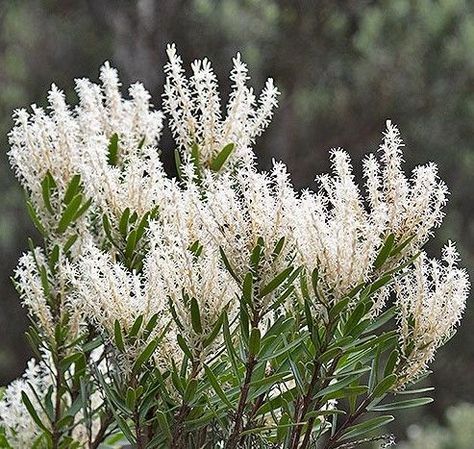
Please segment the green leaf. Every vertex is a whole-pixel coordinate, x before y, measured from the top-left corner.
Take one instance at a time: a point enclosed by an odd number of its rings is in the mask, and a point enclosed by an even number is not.
[[[240,374],[237,363],[237,356],[232,340],[227,312],[224,310],[223,317],[223,326],[222,324],[223,330],[224,340],[226,348],[226,352],[230,359],[234,374],[240,380]]]
[[[250,305],[252,305],[253,301],[253,277],[252,273],[248,272],[245,276],[242,288],[243,297],[246,303]]]
[[[370,285],[370,295],[371,295],[376,291],[381,288],[385,285],[392,280],[392,276],[389,274],[387,275],[386,275],[377,280]]]
[[[191,360],[194,358],[191,351],[188,346],[185,340],[182,336],[183,335],[178,334],[177,336],[177,340],[178,344],[183,351],[186,356]]]
[[[178,149],[174,149],[174,154],[176,169],[178,177],[178,179],[182,180],[182,173],[181,166],[182,164],[180,155]]]
[[[357,326],[359,322],[365,314],[365,304],[363,303],[359,303],[356,307],[351,314],[348,319],[344,326],[344,332],[343,330],[344,335],[346,335],[350,334],[353,329]]]
[[[202,328],[201,319],[198,302],[195,298],[191,298],[191,303],[190,307],[191,311],[191,317],[192,325],[193,329],[196,333],[201,334],[203,330]]]
[[[50,434],[50,432],[48,428],[44,425],[36,411],[33,405],[25,391],[22,391],[21,394],[22,400],[30,415],[34,421],[41,429],[49,434]]]
[[[332,319],[336,318],[340,313],[346,309],[351,299],[350,297],[346,297],[337,302],[331,309],[329,312],[329,317]]]
[[[386,393],[395,383],[398,377],[394,374],[390,374],[379,382],[374,388],[371,394],[371,395],[375,397],[379,397]]]
[[[144,338],[146,339],[151,333],[155,328],[158,322],[159,314],[160,313],[155,313],[149,320],[145,327],[143,335]]]
[[[288,267],[280,273],[261,289],[260,294],[261,298],[271,293],[272,292],[282,284],[289,276],[293,271],[293,267]]]
[[[322,354],[320,355],[319,359],[320,363],[324,364],[335,359],[336,357],[340,356],[343,352],[342,348],[340,347],[336,347],[328,350]]]
[[[211,162],[210,167],[214,172],[219,172],[222,167],[229,157],[234,149],[235,146],[234,143],[229,143],[221,150]]]
[[[55,186],[55,184],[49,171],[48,171],[45,177],[41,183],[42,191],[42,195],[44,203],[48,211],[53,215],[54,211],[51,205],[51,194]]]
[[[384,415],[386,416],[377,417],[356,425],[349,427],[346,432],[342,435],[341,441],[358,437],[362,436],[393,421],[394,417],[391,415]]]
[[[392,403],[388,404],[385,404],[370,408],[370,411],[384,412],[387,411],[398,410],[412,408],[422,406],[433,402],[433,399],[428,397],[423,398],[418,398],[409,400],[405,400]]]
[[[135,408],[136,398],[136,394],[134,389],[130,387],[127,388],[126,397],[126,401],[127,407],[131,410],[133,410]]]
[[[127,231],[129,222],[130,214],[130,208],[127,207],[122,214],[119,223],[119,230],[121,234],[125,237],[127,235]]]
[[[199,152],[199,147],[198,145],[195,141],[192,145],[191,150],[191,162],[193,163],[195,170],[195,175],[199,181],[200,177],[201,179],[201,166]]]
[[[132,230],[129,234],[126,241],[125,254],[125,259],[130,260],[132,256],[136,246],[137,241],[136,238],[137,237],[136,230]]]
[[[215,323],[211,332],[205,340],[204,341],[202,346],[207,347],[214,341],[218,334],[221,328],[223,321],[223,314],[221,314],[216,323]]]
[[[46,231],[33,206],[29,200],[26,201],[27,210],[32,221],[38,231],[44,236],[46,236]]]
[[[254,356],[258,353],[260,349],[260,345],[261,337],[260,330],[257,328],[252,328],[249,339],[249,353]]]
[[[224,403],[230,408],[232,408],[232,405],[228,398],[226,394],[222,389],[215,375],[211,369],[206,365],[204,365],[206,376],[215,392]]]
[[[65,205],[69,204],[76,195],[78,191],[80,184],[81,179],[80,175],[77,174],[73,176],[67,187],[63,201]]]
[[[139,356],[134,364],[131,371],[135,373],[139,371],[143,364],[145,364],[150,358],[153,354],[158,345],[158,341],[154,338],[145,348]]]
[[[115,343],[117,347],[121,352],[125,352],[124,340],[121,328],[121,326],[118,320],[115,320],[114,327],[114,333]]]
[[[189,381],[187,386],[186,387],[183,398],[184,402],[187,403],[191,402],[194,398],[197,390],[198,383],[197,379],[194,378]]]
[[[73,363],[78,361],[83,357],[83,353],[74,353],[64,358],[60,361],[60,365],[63,370],[67,370],[70,366]]]
[[[221,256],[221,258],[226,268],[233,278],[240,284],[240,281],[226,255],[222,247],[219,247],[219,251]]]
[[[319,278],[319,272],[317,268],[316,268],[312,271],[311,276],[311,278],[313,290],[316,296],[318,296],[318,287],[317,289]]]
[[[272,254],[273,259],[276,259],[280,254],[284,246],[285,242],[285,237],[281,237],[275,246],[273,251]]]
[[[82,194],[78,194],[70,201],[63,212],[57,227],[57,233],[63,233],[72,222],[81,205],[83,198]]]
[[[154,413],[157,418],[159,426],[162,431],[166,436],[168,440],[172,440],[172,436],[167,418],[165,414],[162,411],[158,410]]]
[[[434,390],[434,387],[427,387],[423,388],[410,390],[406,390],[400,391],[396,394],[401,395],[406,395],[424,393],[429,392]]]
[[[135,437],[129,426],[125,420],[120,416],[120,415],[116,414],[114,416],[118,426],[125,436],[130,443],[134,444],[136,441]]]
[[[390,255],[392,257],[398,254],[410,243],[414,239],[415,235],[413,235],[398,245],[394,247]]]
[[[387,236],[387,237],[375,261],[374,262],[374,267],[375,269],[379,269],[386,261],[390,255],[393,249],[394,245],[395,237],[393,233],[392,233]]]
[[[387,360],[386,365],[384,371],[384,376],[386,377],[391,374],[392,374],[394,370],[397,363],[399,354],[397,349],[394,349],[390,354]]]
[[[321,390],[316,393],[315,397],[321,397],[338,391],[343,388],[347,387],[353,382],[361,377],[363,373],[359,373],[359,374],[350,375],[341,380],[338,381]]]
[[[118,161],[118,143],[119,139],[117,133],[114,133],[111,137],[109,142],[108,149],[108,161],[109,165],[114,166],[116,166]]]
[[[134,322],[130,331],[128,334],[128,338],[132,338],[139,334],[138,333],[140,329],[144,319],[143,315],[139,315]]]

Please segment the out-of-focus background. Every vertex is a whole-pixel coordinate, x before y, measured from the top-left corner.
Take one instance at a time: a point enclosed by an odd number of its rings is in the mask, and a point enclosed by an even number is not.
[[[474,251],[474,2],[470,0],[292,0],[88,0],[2,0],[0,7],[0,268],[0,386],[20,374],[31,355],[22,333],[27,321],[10,280],[18,258],[27,246],[27,236],[34,234],[25,212],[22,193],[8,166],[6,134],[11,126],[11,110],[34,103],[44,104],[48,88],[53,81],[74,101],[73,79],[86,76],[96,80],[99,66],[107,59],[119,69],[124,85],[140,79],[151,92],[156,105],[160,106],[166,43],[175,42],[186,63],[204,56],[211,58],[225,92],[229,86],[227,77],[232,58],[239,50],[250,68],[253,86],[259,91],[267,76],[273,76],[282,93],[280,106],[269,129],[256,145],[262,168],[270,167],[272,158],[286,161],[297,187],[312,186],[315,175],[328,170],[328,151],[337,145],[346,148],[353,157],[358,171],[363,154],[377,149],[386,118],[390,118],[399,125],[406,143],[406,169],[428,161],[436,161],[452,193],[445,222],[428,251],[436,256],[448,236],[458,242],[464,263],[473,274]],[[404,414],[396,432],[399,439],[408,439],[404,449],[473,449],[474,408],[464,403],[474,402],[474,307],[469,306],[463,324],[454,339],[439,352],[430,381],[436,388],[436,402],[423,410]],[[169,135],[165,135],[162,144],[166,166],[170,168],[173,145]],[[401,429],[410,424],[408,433]]]

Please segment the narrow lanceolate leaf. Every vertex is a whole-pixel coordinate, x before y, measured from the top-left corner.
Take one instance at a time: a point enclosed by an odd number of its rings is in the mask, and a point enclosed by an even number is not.
[[[197,379],[191,379],[186,387],[183,398],[184,402],[187,403],[191,402],[194,398],[197,390],[198,384],[198,383]]]
[[[192,353],[182,335],[178,334],[177,336],[177,340],[178,344],[186,356],[191,360],[193,359],[193,357]]]
[[[81,176],[77,174],[73,176],[73,177],[69,183],[63,200],[64,204],[69,204],[74,197],[75,197],[78,192],[80,186]]]
[[[261,337],[260,330],[257,328],[253,328],[251,331],[249,339],[249,353],[254,356],[260,351],[260,347]]]
[[[248,272],[245,276],[242,288],[243,298],[247,304],[252,305],[253,301],[253,277],[252,273]]]
[[[384,371],[384,375],[385,377],[393,373],[397,363],[399,354],[397,349],[394,349],[390,354],[387,360],[386,365]]]
[[[269,283],[264,286],[260,292],[260,296],[263,297],[269,294],[275,290],[277,288],[287,279],[292,272],[293,271],[293,267],[288,267],[272,279]]]
[[[121,352],[125,352],[124,340],[120,324],[118,320],[116,320],[114,324],[114,333],[115,343],[117,347]]]
[[[391,415],[384,415],[386,416],[377,417],[356,425],[349,427],[342,437],[341,441],[345,440],[363,436],[385,425],[394,420],[394,417]]]
[[[111,136],[108,148],[108,161],[109,165],[116,166],[118,161],[118,141],[119,139],[117,133],[115,133]]]
[[[182,173],[181,166],[182,164],[180,155],[178,149],[175,149],[174,152],[175,162],[178,179],[182,180]]]
[[[386,261],[390,255],[393,249],[394,245],[395,237],[393,233],[392,233],[387,236],[387,237],[375,261],[374,262],[374,267],[375,269],[379,269]]]
[[[392,257],[398,254],[410,244],[413,239],[414,239],[415,235],[413,235],[398,245],[393,248],[390,255]]]
[[[127,233],[130,215],[130,208],[127,207],[122,214],[122,215],[119,222],[119,230],[121,234],[125,237]]]
[[[192,297],[191,302],[191,316],[193,330],[197,333],[201,335],[202,331],[201,317],[200,315],[199,306],[196,299]]]
[[[222,313],[219,318],[216,323],[215,323],[211,332],[204,341],[203,345],[206,347],[213,343],[213,342],[217,336],[221,328],[223,321],[224,317]]]
[[[388,404],[379,405],[371,408],[370,411],[384,412],[387,411],[398,410],[412,408],[422,406],[433,402],[433,398],[426,397],[424,398],[418,398],[409,400],[405,400],[392,403]]]
[[[23,391],[21,393],[22,400],[30,415],[38,427],[47,432],[48,433],[50,433],[49,429],[44,425],[36,411],[34,407],[27,394]]]
[[[377,397],[379,397],[386,393],[395,383],[398,377],[394,374],[390,374],[390,375],[381,380],[374,388],[372,394],[372,396]]]
[[[36,211],[30,201],[26,201],[27,210],[32,221],[37,230],[44,236],[46,235],[46,231]]]
[[[130,331],[128,334],[128,338],[132,338],[139,334],[138,333],[140,329],[144,319],[143,315],[139,315],[134,322]]]
[[[219,246],[219,250],[221,257],[221,258],[226,268],[233,278],[240,284],[240,281],[233,268],[224,251],[221,246],[220,248]]]
[[[222,167],[228,159],[235,147],[234,143],[229,143],[220,151],[212,161],[210,165],[211,170],[218,172]]]
[[[145,348],[141,354],[140,354],[135,363],[133,366],[132,371],[136,373],[137,372],[139,371],[143,364],[144,364],[150,359],[158,345],[158,341],[154,338]]]
[[[59,222],[57,229],[57,233],[63,233],[72,222],[81,205],[83,198],[82,194],[78,194],[69,202],[62,215]]]
[[[210,383],[215,392],[224,403],[231,409],[232,405],[228,398],[226,394],[221,387],[219,382],[211,369],[206,365],[204,367],[207,379]]]
[[[53,185],[51,184],[51,180],[52,178],[48,170],[47,174],[41,183],[43,201],[47,209],[51,214],[55,212],[54,211],[51,205],[51,194],[53,189]]]
[[[165,435],[168,440],[169,440],[173,437],[172,436],[168,421],[166,416],[163,412],[159,410],[155,412],[155,415],[158,421],[158,424],[160,428]]]

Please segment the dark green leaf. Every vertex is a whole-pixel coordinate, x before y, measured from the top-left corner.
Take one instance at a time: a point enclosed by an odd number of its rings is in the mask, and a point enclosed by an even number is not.
[[[386,393],[395,383],[398,377],[394,374],[390,374],[379,382],[374,388],[371,394],[374,397],[379,397]]]
[[[69,183],[65,193],[64,199],[63,200],[64,204],[68,205],[76,195],[78,192],[80,184],[81,179],[80,175],[77,174],[73,176],[73,177]]]
[[[196,299],[195,298],[191,298],[191,303],[190,307],[191,311],[191,317],[192,325],[193,329],[196,333],[201,334],[203,330],[202,328],[200,312],[198,303]]]
[[[211,170],[215,171],[216,172],[220,171],[220,170],[231,154],[234,149],[235,145],[233,143],[229,143],[221,150],[211,162],[210,166]]]
[[[83,198],[82,194],[78,194],[68,203],[62,215],[58,224],[57,231],[59,233],[63,233],[72,222],[81,205]]]
[[[409,400],[405,400],[387,404],[377,406],[370,409],[372,411],[383,412],[388,411],[405,409],[417,407],[425,405],[433,402],[433,398],[426,397],[424,398],[418,398]]]
[[[226,394],[222,389],[216,377],[211,369],[206,365],[204,365],[206,376],[215,392],[224,403],[230,408],[232,408],[232,405],[228,398]]]
[[[340,440],[345,440],[354,438],[362,436],[379,428],[385,425],[394,420],[394,417],[390,415],[385,416],[377,417],[356,425],[349,427]]]
[[[289,276],[293,271],[293,267],[288,267],[280,273],[261,289],[260,294],[261,298],[271,293],[272,292],[282,284]]]
[[[393,233],[392,233],[387,236],[387,237],[375,261],[374,262],[374,267],[375,269],[379,269],[386,261],[390,255],[393,249],[394,245],[395,237]]]
[[[143,364],[145,364],[150,358],[153,354],[158,345],[158,341],[154,338],[145,348],[139,356],[133,366],[132,371],[136,373],[137,372],[139,371]]]
[[[121,326],[118,320],[116,320],[114,324],[114,331],[115,343],[118,349],[122,352],[126,351],[125,350],[123,335],[122,333]]]
[[[108,161],[109,165],[114,166],[116,166],[118,162],[118,143],[119,139],[117,133],[115,133],[111,136],[110,141],[108,147]]]

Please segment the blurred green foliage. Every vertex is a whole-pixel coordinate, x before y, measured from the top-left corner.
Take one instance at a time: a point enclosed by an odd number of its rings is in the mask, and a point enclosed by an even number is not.
[[[231,58],[239,50],[248,63],[255,87],[259,89],[267,76],[273,76],[282,93],[280,107],[270,128],[257,143],[260,165],[268,167],[273,157],[287,162],[297,187],[313,186],[314,177],[328,168],[328,149],[343,145],[359,162],[365,152],[376,150],[387,117],[398,124],[409,148],[406,154],[408,167],[431,160],[436,161],[452,193],[444,226],[438,234],[437,248],[449,237],[458,241],[465,265],[472,271],[474,264],[474,87],[474,2],[467,0],[293,0],[100,0],[3,0],[0,5],[0,141],[3,149],[0,161],[0,262],[2,268],[0,282],[0,385],[18,375],[30,354],[22,335],[26,321],[9,278],[32,230],[23,208],[21,192],[8,167],[6,134],[11,125],[11,110],[31,103],[44,104],[49,84],[54,80],[70,97],[74,77],[97,77],[98,66],[107,59],[120,70],[124,84],[140,79],[151,92],[157,106],[162,91],[165,45],[174,41],[187,62],[206,55],[213,61],[219,79],[226,80]],[[470,307],[456,338],[439,354],[431,381],[436,386],[437,402],[428,410],[440,419],[447,405],[474,397],[474,387],[471,378],[474,367],[474,311]],[[171,167],[173,144],[168,134],[162,140],[165,167]]]
[[[397,445],[397,449],[472,449],[474,438],[474,404],[463,403],[447,409],[445,419],[446,423],[443,425],[432,423],[424,426],[414,425],[410,426],[407,433],[408,437],[406,441]]]

